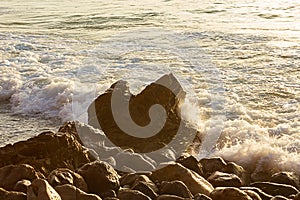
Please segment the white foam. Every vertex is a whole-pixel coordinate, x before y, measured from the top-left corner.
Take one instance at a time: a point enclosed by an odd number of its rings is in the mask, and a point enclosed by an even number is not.
[[[14,68],[13,68],[6,66],[0,66],[0,101],[7,100],[22,86],[22,79],[20,73]],[[8,65],[10,64],[9,61],[6,61],[5,60],[4,65]]]

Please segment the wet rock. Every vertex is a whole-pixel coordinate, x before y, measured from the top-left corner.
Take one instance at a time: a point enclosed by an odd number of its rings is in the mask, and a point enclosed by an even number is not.
[[[7,190],[13,190],[17,182],[24,179],[31,181],[35,180],[34,179],[42,177],[42,175],[38,173],[37,172],[32,166],[26,164],[23,164],[19,165],[10,165],[0,168],[0,187],[1,187]],[[0,158],[1,162],[3,161]],[[1,154],[0,156],[1,158]]]
[[[208,178],[210,175],[216,171],[218,171],[223,172],[227,164],[226,163],[221,157],[218,157],[214,158],[204,158],[199,161],[202,167],[203,173],[204,178]]]
[[[185,93],[179,83],[173,75],[169,74],[162,77],[155,82],[149,85],[140,93],[136,95],[132,95],[129,90],[127,82],[123,81],[119,81],[115,83],[103,94],[97,97],[97,99],[88,107],[88,118],[89,124],[97,128],[101,127],[106,136],[117,146],[123,149],[131,149],[135,152],[140,153],[146,153],[153,152],[162,148],[167,144],[169,144],[178,133],[179,128],[181,121],[179,110],[179,104],[185,99]],[[159,104],[164,108],[167,115],[167,119],[162,115],[158,115],[153,118],[154,122],[164,127],[157,133],[153,136],[145,138],[139,137],[135,137],[123,131],[119,126],[121,124],[127,125],[132,120],[137,125],[142,127],[146,126],[150,123],[149,110],[154,104]],[[119,111],[119,116],[123,117],[117,122],[113,115],[112,106],[112,98],[113,94],[118,96],[118,102],[115,106]],[[128,110],[130,108],[130,115],[128,116],[125,112],[122,111],[124,107]],[[129,108],[125,102],[129,102]],[[129,129],[133,129],[135,127],[130,126]],[[191,134],[195,136],[196,131]]]
[[[223,172],[231,174],[233,174],[237,175],[240,179],[242,183],[242,185],[246,185],[250,184],[251,181],[250,174],[246,172],[246,171],[242,166],[235,164],[237,163],[232,162],[228,162],[225,167],[225,168]]]
[[[277,183],[290,185],[296,187],[298,189],[300,188],[300,184],[298,176],[294,173],[292,172],[278,172],[280,173],[273,174],[270,180],[270,182],[272,182]]]
[[[176,161],[181,164],[185,167],[189,169],[194,171],[200,175],[203,176],[203,173],[202,166],[197,159],[193,156],[190,156],[186,157],[181,157]]]
[[[157,195],[158,196],[156,192],[157,190],[157,188],[155,184],[152,184],[148,182],[139,181],[130,189],[135,190],[137,190],[141,192],[146,195],[152,199],[156,199]]]
[[[156,182],[169,181],[177,181],[175,180],[181,181],[187,186],[193,195],[200,193],[204,194],[209,195],[212,190],[213,190],[213,186],[201,176],[195,172],[191,170],[190,170],[178,163],[173,163],[161,168],[156,170],[152,173],[150,178]]]
[[[142,182],[153,183],[146,175],[142,174],[133,173],[129,173],[124,175],[120,178],[120,184],[121,186],[128,185],[131,187],[132,187],[134,183],[142,181]]]
[[[194,197],[194,200],[213,200],[211,198],[203,194],[198,194],[200,193],[196,194]]]
[[[17,191],[26,193],[27,192],[27,188],[31,185],[31,181],[23,179],[19,181],[15,184],[15,185],[13,189],[13,191]]]
[[[54,187],[61,185],[68,184],[73,185],[77,188],[83,191],[87,192],[88,190],[87,185],[85,181],[82,176],[77,173],[76,173],[69,169],[65,168],[59,168],[54,170],[48,175],[47,179],[51,186],[52,185]]]
[[[3,200],[26,200],[27,198],[26,194],[22,192],[8,191],[2,188],[0,188],[0,199]]]
[[[167,194],[174,195],[185,198],[192,198],[193,196],[187,186],[181,181],[172,181],[170,182],[163,182],[161,185],[160,194]]]
[[[251,190],[243,190],[246,194],[252,198],[252,200],[262,200],[260,196],[255,192]]]
[[[158,200],[185,200],[185,198],[174,195],[166,194],[162,194],[164,195],[160,195],[157,199]]]
[[[64,184],[66,185],[59,185],[55,187],[55,189],[60,196],[61,196],[62,200],[100,200],[102,199],[98,196],[94,194],[88,194],[85,192],[79,189],[74,186],[69,184]]]
[[[47,175],[53,170],[57,168],[68,168],[74,170],[84,164],[89,162],[94,159],[89,155],[87,150],[82,146],[75,136],[69,133],[61,133],[45,132],[36,136],[25,141],[21,141],[16,143],[12,145],[7,145],[4,147],[0,148],[0,167],[2,167],[11,164],[22,164],[26,163],[32,166],[38,171],[42,172],[43,174]]]
[[[111,167],[108,163],[101,161],[93,161],[95,162],[88,163],[83,166],[79,169],[78,168],[78,173],[83,177],[87,184],[89,192],[96,194],[100,196],[102,195],[100,194],[109,190],[113,190],[117,191],[119,189],[120,185],[119,180],[119,176],[112,166]]]
[[[46,180],[42,179],[35,179],[30,186],[27,191],[27,200],[62,200],[60,196],[52,187]]]
[[[242,182],[238,176],[234,174],[230,174],[217,171],[210,175],[207,180],[215,187],[240,187],[242,186]]]
[[[105,199],[108,198],[113,197],[117,197],[116,192],[115,190],[107,190],[109,191],[103,192],[101,193],[101,197]]]
[[[270,199],[273,200],[288,200],[290,199],[283,196],[278,195]]]
[[[238,189],[240,189],[246,192],[248,191],[252,191],[258,194],[262,200],[270,200],[273,196],[270,195],[264,192],[260,189],[255,187],[241,187]]]
[[[300,191],[298,194],[297,193],[293,199],[294,200],[300,200]]]
[[[126,189],[120,189],[118,193],[118,198],[121,200],[128,200],[132,199],[137,200],[151,200],[151,198],[141,192],[136,190]]]
[[[252,200],[252,198],[251,197],[247,195],[247,193],[237,188],[229,187],[217,187],[211,192],[210,197],[213,200],[229,200],[227,199],[234,200]]]
[[[272,196],[281,195],[287,197],[288,197],[291,195],[296,194],[299,192],[295,187],[288,185],[275,183],[267,182],[257,182],[250,184],[251,187],[255,187],[259,188],[266,193],[272,195]]]

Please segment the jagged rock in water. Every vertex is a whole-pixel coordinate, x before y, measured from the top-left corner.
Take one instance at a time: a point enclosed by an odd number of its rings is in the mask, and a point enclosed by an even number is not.
[[[162,148],[171,142],[178,132],[182,121],[180,116],[179,107],[180,103],[184,101],[185,93],[179,83],[173,75],[169,74],[164,76],[148,86],[140,93],[136,95],[132,95],[129,90],[127,82],[123,81],[119,81],[115,83],[103,94],[97,97],[95,101],[90,105],[88,110],[89,124],[97,128],[101,128],[106,135],[113,144],[124,149],[131,149],[135,152],[140,153],[148,153]],[[190,128],[185,124],[185,135],[188,139],[190,137],[186,134],[193,134],[192,139],[195,137],[196,131]],[[164,108],[166,116],[159,112],[154,112],[156,108],[152,110],[150,108],[157,104]],[[161,126],[162,128],[157,134],[149,136],[145,134],[155,130]],[[147,126],[147,130],[140,128],[135,127],[144,127]],[[114,109],[116,109],[117,114],[114,114]],[[152,119],[148,115],[152,115]],[[137,134],[141,137],[136,137]]]

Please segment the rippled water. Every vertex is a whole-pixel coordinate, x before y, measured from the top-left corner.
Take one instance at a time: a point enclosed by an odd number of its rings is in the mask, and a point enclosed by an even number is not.
[[[61,122],[72,119],[87,120],[84,111],[94,96],[87,98],[90,91],[90,83],[99,94],[116,80],[125,79],[130,82],[131,90],[138,92],[142,87],[158,78],[163,74],[172,72],[181,82],[183,86],[193,98],[183,108],[186,118],[197,125],[204,134],[211,133],[212,128],[220,125],[210,119],[214,115],[222,115],[226,117],[219,143],[221,149],[216,154],[245,163],[249,162],[242,159],[240,153],[244,151],[244,155],[263,163],[271,157],[276,158],[277,168],[299,170],[300,130],[300,3],[296,1],[282,0],[270,2],[260,0],[226,1],[176,1],[171,0],[159,1],[95,1],[89,0],[77,2],[73,1],[28,1],[24,2],[14,0],[1,2],[0,11],[0,93],[1,107],[0,146],[31,136],[47,129],[57,129]],[[211,102],[223,102],[213,95],[210,87],[217,89],[225,101],[224,106],[218,108]]]

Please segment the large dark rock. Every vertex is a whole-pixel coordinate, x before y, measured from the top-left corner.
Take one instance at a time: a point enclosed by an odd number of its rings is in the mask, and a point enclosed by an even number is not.
[[[155,182],[162,183],[160,182],[167,181],[174,181],[178,180],[183,182],[186,185],[193,195],[200,193],[204,194],[209,195],[212,190],[214,189],[212,185],[210,183],[197,173],[193,171],[186,168],[180,164],[178,163],[173,163],[175,164],[170,164],[166,166],[156,170],[152,173],[150,178]]]
[[[161,184],[160,193],[161,194],[167,194],[174,195],[185,198],[192,198],[193,196],[190,191],[185,184],[181,181],[172,181],[170,182],[164,182]]]
[[[148,86],[140,93],[133,96],[129,90],[127,82],[123,81],[119,81],[115,83],[103,94],[97,97],[95,101],[88,107],[88,120],[90,125],[102,129],[111,142],[124,149],[131,149],[135,152],[140,153],[148,153],[163,148],[173,140],[179,129],[181,121],[179,110],[179,104],[185,99],[185,93],[179,83],[173,75],[169,74],[164,76]],[[140,127],[144,127],[152,123],[156,123],[153,130],[160,125],[162,128],[157,134],[147,137],[142,137],[144,132],[139,132],[140,129],[135,129],[128,125],[131,120]],[[163,115],[160,114],[153,116],[152,121],[149,116],[151,116],[151,107],[156,104],[162,106],[165,110],[167,118]],[[120,128],[119,125],[125,126],[131,130],[137,130],[138,133],[129,133],[124,128]],[[113,109],[117,109],[118,113],[116,114],[122,118],[118,121],[113,114]],[[194,137],[196,132],[192,130]],[[133,136],[138,134],[140,137]]]
[[[259,188],[266,193],[272,195],[272,196],[281,195],[285,197],[289,197],[290,195],[294,195],[300,192],[294,187],[289,185],[275,183],[267,182],[256,182],[251,184],[250,185],[250,186]]]
[[[27,198],[26,194],[21,192],[9,191],[6,190],[2,188],[0,188],[0,200],[26,200]]]
[[[68,168],[74,170],[84,164],[89,162],[94,159],[89,155],[88,151],[84,148],[73,134],[67,133],[62,133],[44,132],[39,135],[29,139],[25,141],[21,141],[14,144],[13,145],[9,144],[4,147],[0,148],[0,167],[2,167],[11,164],[29,164],[37,170],[47,175],[53,170],[57,168]]]
[[[101,197],[103,192],[104,193],[110,190],[114,190],[116,191],[120,188],[119,176],[112,166],[111,167],[108,163],[101,161],[93,161],[95,162],[88,163],[83,166],[76,171],[83,177],[87,184],[89,192],[99,195]]]
[[[242,182],[238,176],[234,174],[230,174],[222,172],[217,171],[215,172],[206,179],[215,187],[240,187],[242,186]]]
[[[55,189],[60,196],[61,196],[62,200],[100,200],[102,199],[98,196],[94,194],[88,194],[85,192],[79,189],[74,186],[69,184],[64,184],[66,185],[60,185],[55,187]]]
[[[19,165],[8,165],[4,167],[0,168],[0,187],[1,187],[7,190],[13,190],[17,182],[23,180],[23,179],[27,180],[32,181],[37,178],[42,178],[41,174],[38,173],[32,166],[25,164],[21,164]]]
[[[293,172],[278,172],[280,173],[273,174],[270,180],[270,182],[278,183],[283,184],[291,185],[297,188],[298,190],[300,187],[300,182],[298,176]]]
[[[187,168],[192,170],[199,174],[199,175],[203,176],[203,173],[202,166],[199,162],[196,157],[191,155],[192,156],[186,156],[188,157],[183,156],[178,159],[177,162],[181,164]]]
[[[52,187],[46,180],[42,179],[35,179],[30,186],[27,191],[27,200],[62,200],[62,199],[58,193]]]

